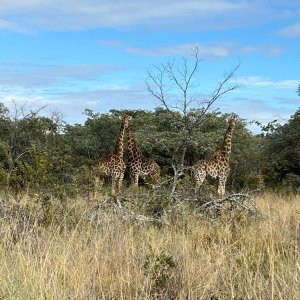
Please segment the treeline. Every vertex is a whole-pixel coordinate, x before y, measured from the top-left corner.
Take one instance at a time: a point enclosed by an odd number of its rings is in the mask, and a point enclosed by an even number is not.
[[[18,106],[12,111],[0,103],[0,184],[2,190],[18,192],[23,190],[38,191],[50,191],[59,195],[72,195],[93,189],[95,176],[97,176],[97,161],[110,153],[114,147],[120,126],[119,116],[126,113],[132,116],[132,124],[135,131],[135,136],[139,146],[145,155],[156,160],[161,167],[163,177],[172,176],[172,168],[182,140],[182,136],[190,134],[189,139],[185,140],[184,163],[187,167],[193,165],[197,160],[210,157],[221,143],[228,124],[225,119],[229,116],[216,111],[204,115],[201,109],[191,110],[188,115],[183,116],[178,112],[158,108],[153,111],[135,110],[124,111],[112,110],[106,114],[97,113],[90,110],[85,110],[86,119],[84,124],[68,124],[57,114],[46,117],[37,112],[26,112]],[[262,127],[262,134],[255,135],[246,128],[246,121],[240,120],[233,134],[231,164],[232,169],[228,185],[229,190],[254,189],[258,187],[265,187],[277,189],[284,188],[294,190],[299,189],[300,183],[300,109],[298,109],[288,122],[282,126],[274,123]],[[202,121],[188,133],[185,117],[192,121],[200,117]]]

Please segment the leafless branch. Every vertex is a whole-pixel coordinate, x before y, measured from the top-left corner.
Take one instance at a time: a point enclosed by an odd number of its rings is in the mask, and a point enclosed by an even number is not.
[[[202,214],[214,218],[218,217],[221,213],[225,213],[229,216],[229,213],[234,211],[238,209],[250,215],[257,215],[258,213],[254,194],[235,193],[237,194],[232,194],[222,199],[215,199],[206,202],[199,207],[198,211]]]
[[[196,74],[199,68],[200,59],[198,46],[193,49],[192,61],[191,65],[185,57],[179,65],[175,60],[159,66],[154,66],[148,72],[148,77],[146,81],[148,90],[153,97],[158,100],[161,106],[168,111],[174,120],[176,120],[181,127],[181,138],[173,149],[172,156],[171,165],[174,171],[174,178],[172,194],[175,190],[177,182],[182,173],[184,166],[185,155],[190,141],[194,133],[203,121],[205,115],[215,102],[224,95],[238,88],[238,85],[229,85],[230,81],[233,77],[239,66],[239,64],[227,73],[224,74],[223,80],[218,82],[216,87],[209,98],[198,102],[202,106],[199,114],[195,116],[191,116],[192,109],[194,108],[193,104],[196,103],[195,98],[192,91],[195,86]]]

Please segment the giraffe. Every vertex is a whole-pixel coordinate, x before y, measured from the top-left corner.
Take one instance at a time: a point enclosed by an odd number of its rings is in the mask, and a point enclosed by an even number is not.
[[[116,187],[119,192],[122,185],[122,181],[124,177],[124,174],[126,167],[125,163],[123,159],[124,149],[124,139],[125,131],[128,125],[129,115],[124,115],[119,117],[122,121],[122,123],[114,150],[108,157],[99,161],[99,173],[102,175],[110,176],[112,181],[111,192],[115,195]]]
[[[238,121],[238,117],[233,114],[228,120],[229,125],[225,134],[224,139],[222,145],[219,150],[217,150],[211,159],[207,160],[201,160],[196,163],[193,167],[193,178],[195,185],[195,192],[197,193],[205,178],[210,177],[218,180],[218,193],[222,198],[225,193],[225,188],[226,182],[230,172],[230,167],[229,162],[231,153],[231,149],[232,133],[237,121]]]
[[[160,175],[160,168],[158,164],[152,159],[146,158],[142,153],[138,147],[135,140],[132,127],[129,123],[127,127],[128,145],[128,166],[132,185],[138,186],[138,182],[139,176],[148,176],[151,182],[156,183]]]

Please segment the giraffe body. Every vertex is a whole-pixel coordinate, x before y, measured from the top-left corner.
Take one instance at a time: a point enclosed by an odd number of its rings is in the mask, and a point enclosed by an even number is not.
[[[193,178],[195,185],[195,191],[198,192],[205,179],[210,177],[214,179],[218,179],[218,194],[224,197],[226,182],[230,172],[230,163],[229,165],[231,151],[231,147],[232,133],[238,119],[234,114],[229,120],[229,125],[225,134],[222,146],[213,156],[210,160],[201,160],[196,163],[193,167]]]
[[[125,131],[128,125],[129,116],[125,115],[122,118],[122,123],[117,140],[114,150],[107,158],[99,161],[99,168],[100,174],[111,177],[112,185],[111,189],[113,194],[121,189],[123,179],[126,167],[123,157],[124,151],[124,139]]]
[[[139,176],[144,177],[148,177],[152,183],[155,183],[158,179],[160,175],[160,168],[158,164],[152,159],[146,158],[142,153],[138,147],[136,143],[134,138],[133,131],[130,125],[127,126],[128,140],[128,166],[131,179],[131,183],[136,186],[138,185]]]

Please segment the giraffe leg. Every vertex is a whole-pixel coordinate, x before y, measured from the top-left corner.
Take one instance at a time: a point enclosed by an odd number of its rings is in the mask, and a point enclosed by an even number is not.
[[[135,174],[132,174],[131,177],[131,181],[132,185],[137,187],[138,186],[138,182],[139,176],[136,172]]]
[[[147,177],[149,177],[149,183],[152,189],[154,189],[156,184],[157,182],[158,184],[159,178],[159,174],[151,174]]]
[[[98,192],[100,185],[100,178],[97,176],[95,176],[94,179],[94,198],[97,198],[98,194]]]
[[[116,191],[117,179],[114,177],[112,177],[111,193],[113,195],[115,195]]]
[[[118,192],[121,190],[124,176],[124,173],[119,176],[117,184],[118,184]]]
[[[205,174],[201,176],[196,176],[195,179],[195,194],[197,194],[199,192],[200,188],[202,185],[204,181],[206,176],[205,175]]]
[[[218,193],[222,198],[225,194],[225,189],[227,177],[221,177],[219,178],[218,189]]]
[[[196,195],[198,193],[201,186],[206,177],[206,173],[205,169],[201,166],[200,168],[195,168],[192,172],[192,176],[194,183],[194,189]]]

